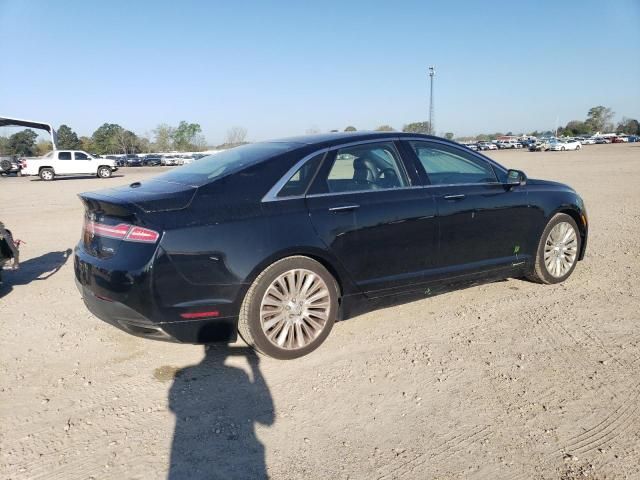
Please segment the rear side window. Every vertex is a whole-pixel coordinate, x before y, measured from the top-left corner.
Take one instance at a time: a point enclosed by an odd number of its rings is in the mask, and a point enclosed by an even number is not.
[[[277,196],[281,198],[304,195],[315,175],[325,154],[323,153],[315,156],[305,163],[287,182],[280,191]]]
[[[462,150],[434,143],[412,141],[410,143],[429,178],[431,184],[438,185],[457,184],[490,183],[498,182],[496,176],[491,165]]]
[[[264,142],[244,145],[226,150],[219,153],[207,156],[197,161],[156,177],[165,181],[187,184],[197,186],[206,184],[230,174],[234,173],[300,147],[300,144],[283,142]]]
[[[61,160],[71,160],[72,158],[71,152],[58,152],[58,159]]]
[[[406,187],[409,183],[403,169],[397,152],[392,142],[372,143],[348,147],[337,150],[335,160],[329,171],[326,180],[326,191],[330,193],[337,193],[355,191],[389,189]]]
[[[88,155],[85,154],[81,152],[76,152],[75,155],[75,159],[78,160],[85,160],[89,159]]]

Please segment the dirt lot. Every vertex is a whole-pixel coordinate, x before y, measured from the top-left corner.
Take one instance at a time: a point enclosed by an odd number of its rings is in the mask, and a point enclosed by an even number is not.
[[[74,284],[72,264],[65,252],[75,246],[81,230],[82,212],[76,193],[147,178],[160,168],[130,168],[111,180],[69,179],[46,183],[30,178],[0,178],[1,219],[26,243],[22,249],[23,269],[5,274],[5,286],[0,292],[0,477],[11,479],[52,479],[259,478],[266,473],[274,479],[579,478],[640,478],[640,144],[588,146],[579,152],[494,152],[490,155],[507,166],[525,170],[531,176],[568,182],[582,194],[591,217],[588,255],[565,285],[543,286],[516,279],[471,288],[360,316],[337,324],[325,345],[308,357],[287,363],[254,356],[241,344],[210,349],[142,340],[125,334],[92,317],[84,307]]]

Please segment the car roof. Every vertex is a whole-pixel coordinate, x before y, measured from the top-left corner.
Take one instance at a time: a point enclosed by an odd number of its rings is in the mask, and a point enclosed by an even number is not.
[[[426,139],[433,139],[449,141],[443,138],[427,135],[414,133],[398,132],[393,131],[387,132],[365,131],[357,132],[335,132],[320,134],[316,134],[292,137],[270,140],[264,143],[288,143],[304,145],[313,145],[324,144],[324,146],[331,146],[334,144],[344,143],[345,141],[354,142],[367,140],[384,139],[403,137],[418,137]]]

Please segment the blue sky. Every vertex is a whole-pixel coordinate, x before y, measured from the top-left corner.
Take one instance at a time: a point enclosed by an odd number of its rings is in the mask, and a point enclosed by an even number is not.
[[[511,130],[515,132],[555,127],[555,123],[584,118],[591,105],[611,106],[619,117],[640,117],[640,0],[500,2],[454,1],[325,1],[321,2],[193,1],[42,1],[0,0],[0,114],[70,125],[80,134],[89,134],[103,122],[118,123],[138,133],[150,132],[160,122],[176,124],[181,120],[200,123],[210,144],[221,142],[230,126],[245,126],[251,141],[300,134],[313,127],[322,131],[354,125],[359,129],[372,129],[383,123],[399,129],[406,123],[428,119],[428,65],[436,65],[435,124],[437,132],[451,131],[459,135]]]

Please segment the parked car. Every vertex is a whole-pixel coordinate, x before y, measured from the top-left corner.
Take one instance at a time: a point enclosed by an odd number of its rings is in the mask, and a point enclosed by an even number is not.
[[[161,160],[162,160],[161,156],[157,155],[147,155],[143,160],[143,164],[147,166],[154,166],[161,165]]]
[[[173,156],[163,156],[161,160],[161,165],[166,166],[172,166],[179,165],[179,159]]]
[[[592,145],[596,143],[595,139],[592,137],[582,137],[580,140],[581,144],[584,145]]]
[[[582,149],[581,148],[581,144],[577,140],[571,139],[563,140],[557,139],[554,141],[550,142],[548,150],[553,151],[578,150]]]
[[[124,157],[125,166],[131,167],[142,166],[143,166],[143,159],[137,155],[133,154],[129,154]]]
[[[471,144],[465,144],[463,145],[470,149],[474,151],[478,151],[479,148],[477,144],[473,143],[469,143]]]
[[[534,152],[548,151],[550,143],[547,140],[541,139],[534,143],[529,146],[529,151]]]
[[[610,144],[611,142],[610,138],[604,137],[596,137],[595,139],[595,143],[598,144]]]
[[[611,138],[611,143],[626,143],[628,142],[628,138],[625,136],[616,136]]]
[[[38,175],[42,180],[49,181],[54,180],[55,176],[76,175],[90,175],[97,176],[101,178],[109,178],[118,169],[114,160],[97,158],[83,151],[73,150],[56,150],[49,153],[42,157],[25,158],[23,164],[22,175]]]
[[[522,144],[519,142],[515,140],[504,140],[502,141],[498,141],[497,145],[499,149],[515,149],[522,148]]]
[[[584,254],[588,234],[587,215],[582,199],[571,187],[555,182],[530,179],[521,171],[507,169],[479,153],[440,138],[416,134],[379,132],[373,133],[315,135],[240,146],[134,184],[79,195],[85,207],[84,233],[75,250],[74,271],[84,302],[96,316],[134,335],[192,343],[235,340],[238,332],[247,343],[263,353],[283,360],[311,353],[325,340],[336,320],[404,299],[420,298],[467,282],[524,275],[540,283],[560,283],[569,277]]]
[[[636,135],[630,135],[629,134],[628,139],[630,143],[635,143],[640,141],[640,136]]]
[[[478,149],[482,151],[489,150],[497,150],[498,148],[495,143],[489,142],[479,142],[478,145]]]
[[[7,176],[14,173],[17,177],[21,175],[22,164],[18,158],[14,155],[0,155],[0,175]]]

